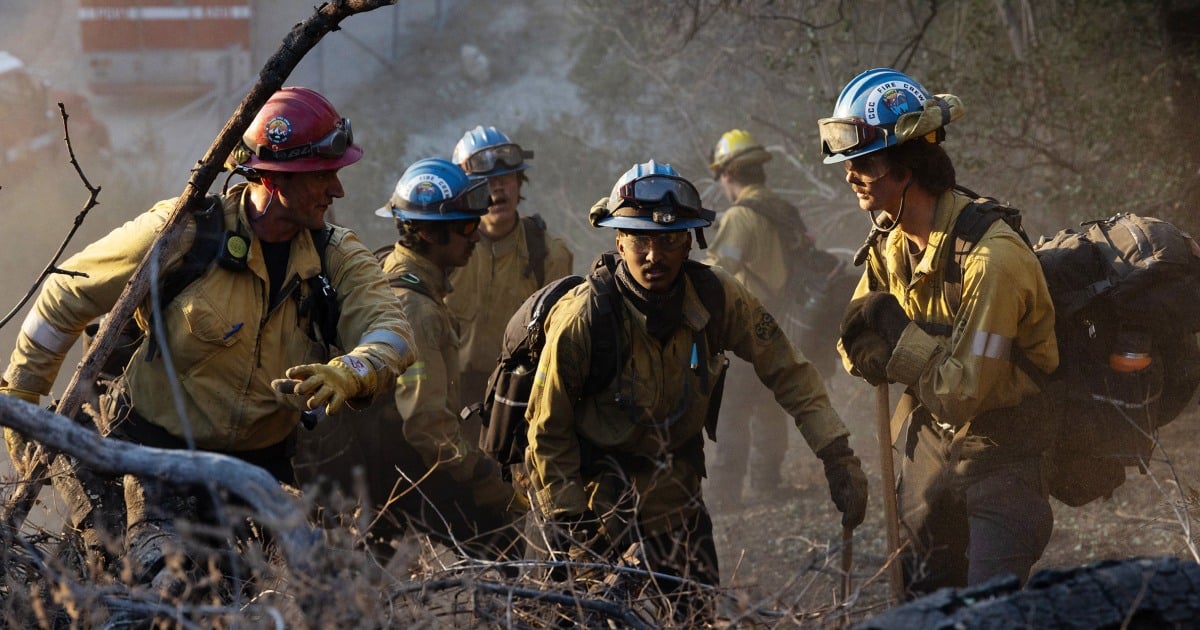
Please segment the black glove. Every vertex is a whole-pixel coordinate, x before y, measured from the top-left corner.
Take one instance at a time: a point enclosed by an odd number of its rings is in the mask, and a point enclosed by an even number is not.
[[[870,327],[866,318],[865,306],[871,293],[851,301],[846,308],[840,328],[842,345],[855,372],[873,385],[877,385],[888,382],[886,368],[894,347]]]
[[[860,461],[849,446],[847,437],[841,436],[820,450],[817,455],[823,462],[832,500],[842,515],[842,526],[853,529],[864,521],[868,494],[868,483]]]
[[[902,333],[911,321],[893,294],[881,291],[874,291],[864,296],[862,308],[863,316],[868,327],[882,337],[889,345],[894,350]]]

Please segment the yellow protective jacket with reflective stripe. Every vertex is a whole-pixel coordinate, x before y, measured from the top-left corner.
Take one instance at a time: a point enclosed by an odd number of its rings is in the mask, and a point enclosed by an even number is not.
[[[299,410],[270,387],[271,380],[283,377],[287,367],[329,360],[324,345],[308,337],[309,317],[301,315],[301,305],[311,292],[306,280],[320,273],[321,262],[309,231],[303,231],[292,241],[285,281],[276,305],[269,307],[267,273],[259,240],[253,236],[244,211],[248,189],[243,183],[222,196],[226,228],[251,237],[248,269],[233,272],[215,265],[190,284],[163,311],[167,340],[164,352],[147,362],[145,343],[135,354],[126,375],[128,391],[139,414],[179,438],[185,433],[172,396],[176,389],[198,448],[231,452],[259,449],[281,442],[299,422]],[[110,310],[165,223],[176,200],[166,200],[106,235],[63,263],[64,268],[84,272],[88,276],[51,275],[22,327],[5,379],[16,387],[47,394],[69,348],[89,322]],[[341,307],[338,339],[376,366],[379,383],[389,383],[413,361],[407,346],[412,333],[371,252],[348,229],[335,228],[325,251],[326,270]],[[195,238],[194,221],[185,232],[179,251],[170,255],[165,268],[176,266]],[[149,298],[138,308],[137,319],[144,330],[150,307]],[[169,353],[175,374],[168,373],[164,361]]]
[[[539,506],[551,517],[579,514],[590,508],[598,514],[604,512],[623,490],[614,477],[598,474],[587,460],[608,454],[655,463],[627,472],[638,493],[637,518],[647,534],[673,530],[700,508],[701,468],[681,451],[702,438],[710,394],[702,383],[714,383],[724,358],[696,350],[697,366],[692,365],[696,334],[713,320],[686,276],[682,323],[664,344],[648,333],[645,318],[628,300],[622,299],[621,333],[624,361],[616,378],[599,394],[581,397],[593,351],[587,315],[590,291],[586,282],[562,298],[549,313],[546,342],[540,359],[527,413],[529,444],[526,457]],[[848,432],[830,403],[819,372],[797,352],[756,297],[723,269],[713,267],[725,292],[723,347],[751,363],[759,377],[794,420],[812,450],[818,450]]]
[[[788,277],[788,268],[797,262],[785,260],[784,250],[780,240],[779,228],[761,214],[744,204],[746,200],[756,201],[764,204],[781,202],[777,196],[763,185],[756,184],[744,187],[732,206],[722,213],[716,234],[709,243],[707,263],[720,266],[729,271],[756,295],[765,297],[778,295]]]
[[[891,292],[914,322],[903,333],[887,367],[891,380],[909,385],[911,391],[937,421],[958,427],[989,410],[1012,407],[1038,391],[1038,386],[1014,360],[1018,351],[1043,372],[1052,372],[1058,365],[1053,306],[1038,259],[1020,237],[1002,221],[995,221],[963,261],[962,303],[955,315],[943,295],[944,273],[951,245],[947,240],[958,216],[971,199],[952,191],[939,196],[927,248],[917,267],[909,274],[907,240],[898,229],[889,235],[880,258],[873,249],[868,268],[856,291],[855,298],[872,290],[871,275],[884,283],[875,289]],[[920,329],[926,322],[954,332],[948,336],[933,336]]]
[[[417,361],[396,381],[395,403],[403,420],[403,438],[418,451],[427,466],[437,465],[459,481],[465,482],[471,479],[481,453],[474,441],[464,438],[456,408],[459,397],[459,342],[458,325],[443,302],[449,289],[446,276],[433,262],[398,243],[391,254],[383,261],[385,274],[407,274],[433,292],[433,298],[417,290],[409,290],[393,286],[403,313],[413,328],[413,350]]]
[[[454,270],[450,277],[454,290],[445,300],[459,323],[462,337],[460,359],[464,371],[490,373],[495,366],[508,320],[530,294],[540,288],[535,273],[525,273],[530,256],[526,242],[524,221],[518,220],[516,228],[506,236],[494,241],[482,234],[466,266]],[[546,231],[545,283],[571,274],[573,256],[562,240]]]

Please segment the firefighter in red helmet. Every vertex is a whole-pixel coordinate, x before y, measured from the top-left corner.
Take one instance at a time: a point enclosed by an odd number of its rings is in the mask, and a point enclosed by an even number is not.
[[[247,180],[213,196],[187,227],[180,250],[170,255],[161,274],[169,279],[198,239],[214,235],[222,240],[216,254],[167,303],[140,305],[136,319],[145,331],[154,316],[166,334],[147,334],[109,394],[104,411],[113,437],[152,447],[220,452],[260,466],[285,483],[294,482],[290,456],[302,412],[319,408],[331,415],[384,393],[413,360],[409,350],[411,331],[371,252],[347,229],[325,223],[325,214],[344,193],[337,171],[361,158],[349,120],[340,116],[328,100],[311,89],[283,87],[266,102],[231,155],[227,165]],[[109,311],[161,230],[177,200],[165,200],[84,249],[63,265],[85,273],[50,277],[24,323],[0,388],[0,392],[35,403],[48,393],[66,353],[89,322]],[[106,523],[102,515],[123,511],[87,500],[94,494],[71,484],[83,475],[55,482],[74,510],[70,521],[96,553],[118,553],[117,549],[96,549],[125,527],[126,552],[136,581],[165,587],[176,596],[190,577],[165,560],[165,550],[180,545],[174,524],[181,519],[217,523],[207,491],[169,486],[161,480],[123,477],[124,519]],[[19,468],[24,450],[22,437],[9,433],[6,442]]]

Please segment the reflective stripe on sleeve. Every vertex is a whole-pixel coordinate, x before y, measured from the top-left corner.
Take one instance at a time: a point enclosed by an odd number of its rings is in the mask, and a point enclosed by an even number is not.
[[[74,343],[78,336],[58,330],[34,310],[30,310],[21,327],[21,332],[38,345],[54,353],[62,353],[67,351]]]
[[[402,336],[387,330],[378,329],[367,332],[359,341],[359,345],[363,345],[375,343],[385,344],[393,348],[402,358],[410,352],[408,344]]]
[[[1013,340],[1011,337],[1007,337],[993,333],[980,331],[975,333],[972,344],[971,352],[974,355],[995,359],[1007,360],[1010,353]]]
[[[398,377],[398,383],[402,384],[411,385],[416,383],[425,379],[425,363],[422,361],[417,361],[410,366],[405,372]]]

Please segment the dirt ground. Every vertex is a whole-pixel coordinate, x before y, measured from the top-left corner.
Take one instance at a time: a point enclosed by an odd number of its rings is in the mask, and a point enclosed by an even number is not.
[[[747,503],[740,509],[714,513],[723,584],[761,607],[791,614],[777,623],[786,627],[823,612],[840,600],[840,515],[830,500],[821,465],[795,432],[790,442],[784,475],[788,487],[785,495]],[[1195,404],[1160,432],[1161,444],[1146,474],[1127,468],[1127,481],[1109,498],[1075,509],[1053,500],[1055,528],[1046,553],[1033,570],[1076,566],[1106,559],[1169,555],[1192,559],[1188,546],[1190,522],[1179,520],[1172,508],[1185,505],[1184,516],[1197,517],[1195,488],[1200,482],[1200,461],[1191,456],[1200,444],[1197,433],[1200,411]],[[875,434],[873,389],[862,381],[838,375],[830,387],[836,405],[852,432],[851,442],[868,475],[871,495],[866,521],[853,534],[853,588],[858,591],[851,615],[856,621],[880,613],[888,603],[887,575],[880,574],[886,548],[879,455]]]

